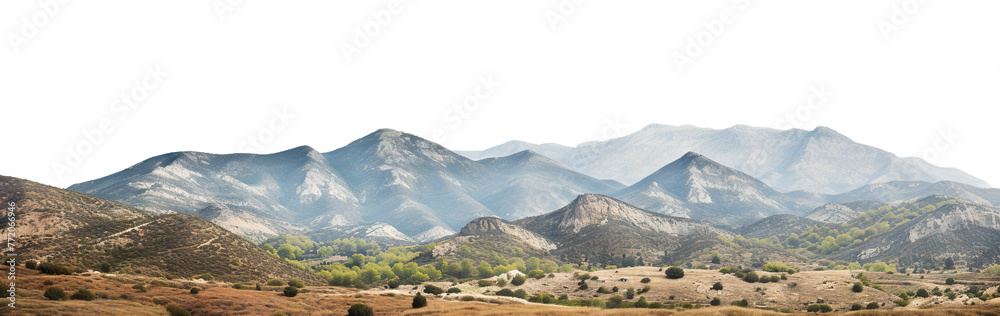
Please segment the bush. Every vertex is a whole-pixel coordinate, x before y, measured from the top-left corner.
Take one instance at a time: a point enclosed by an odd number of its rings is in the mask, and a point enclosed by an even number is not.
[[[807,312],[816,312],[825,313],[832,312],[833,309],[828,305],[826,304],[812,304],[807,307]]]
[[[109,263],[105,262],[101,262],[99,265],[98,269],[103,273],[107,273],[111,272],[111,266]]]
[[[712,290],[714,290],[718,291],[723,290],[723,284],[722,286],[721,282],[717,282],[712,286]]]
[[[536,269],[529,271],[527,274],[528,277],[538,279],[544,278],[546,274],[543,270],[537,269]]]
[[[240,283],[234,283],[232,286],[233,289],[243,289],[243,285]]]
[[[197,294],[199,293],[201,289],[197,287],[192,287],[190,290],[190,294]]]
[[[635,290],[633,288],[629,288],[625,293],[625,299],[629,300],[633,299],[635,294]]]
[[[431,284],[426,284],[423,291],[425,293],[436,295],[442,294],[445,291],[439,287],[436,286]]]
[[[853,285],[851,290],[856,293],[859,293],[863,291],[863,284],[860,282],[855,282]]]
[[[46,262],[37,265],[37,270],[44,274],[57,275],[71,275],[72,271],[67,267],[57,264]]]
[[[191,316],[191,313],[185,309],[177,305],[170,305],[166,307],[167,312],[172,316]]]
[[[519,286],[522,285],[526,281],[526,277],[523,275],[517,275],[511,280],[511,284],[515,286]]]
[[[54,284],[54,281],[50,280],[45,280],[43,283],[43,285],[48,286],[50,286]]]
[[[272,279],[267,282],[267,285],[272,286],[281,286],[285,285],[285,282],[279,279]]]
[[[498,278],[496,284],[499,287],[503,287],[507,285],[507,280],[504,278]]]
[[[63,289],[59,287],[49,287],[44,293],[44,297],[45,297],[51,300],[61,300],[65,299],[67,295]]]
[[[91,301],[95,299],[96,297],[92,292],[87,289],[79,289],[78,291],[73,294],[70,298],[76,300],[80,300]]]
[[[283,289],[283,294],[288,297],[293,297],[297,295],[298,293],[298,288],[292,286],[288,286]]]
[[[548,304],[552,303],[555,299],[552,295],[548,293],[543,291],[544,292],[539,292],[532,296],[528,299],[530,302],[535,302],[539,303]]]
[[[348,316],[370,316],[374,315],[372,308],[364,304],[352,304],[348,310]]]
[[[452,294],[461,293],[461,291],[460,289],[456,287],[452,287],[447,290],[446,293]]]
[[[291,279],[288,281],[288,285],[291,286],[298,288],[303,288],[306,286],[305,285],[303,281],[299,279]]]
[[[793,274],[798,271],[796,268],[788,266],[781,262],[770,262],[766,264],[761,268],[765,271],[778,273],[783,272]]]
[[[710,305],[713,306],[719,306],[721,303],[720,299],[716,297],[717,298],[713,298],[710,302]]]
[[[740,300],[731,302],[731,304],[729,305],[743,307],[748,307],[749,305],[748,301],[745,299]]]
[[[619,292],[619,288],[617,286],[613,286],[611,290],[611,292],[615,293]]]
[[[623,300],[622,296],[616,295],[611,297],[610,297],[606,303],[606,308],[611,309],[617,308],[621,307]]]
[[[412,305],[411,303],[412,308],[419,308],[426,307],[427,305],[427,301],[426,297],[425,297],[419,293],[417,293],[417,295],[413,298]]]
[[[917,297],[921,297],[928,298],[929,296],[929,294],[927,290],[922,288],[918,290],[915,295]]]
[[[134,285],[131,287],[139,292],[146,292],[147,290],[146,285],[142,283],[138,283]]]
[[[648,301],[644,298],[646,297],[641,297],[634,303],[634,307],[639,308],[647,308],[649,305]]]
[[[262,284],[260,283],[256,283],[255,286],[255,290],[260,291],[262,290]]]
[[[868,309],[878,309],[879,307],[879,303],[877,302],[871,302],[867,304],[865,308]]]
[[[29,269],[36,269],[37,267],[37,262],[34,260],[29,260],[25,262],[25,267]]]
[[[679,279],[684,277],[684,271],[681,267],[673,266],[668,268],[667,268],[665,272],[667,278],[670,279]]]
[[[598,279],[598,277],[597,276],[593,276],[589,279],[593,281],[599,280]]]
[[[749,283],[753,283],[759,281],[759,276],[754,272],[748,272],[743,278],[744,281]]]
[[[894,301],[895,304],[901,307],[904,307],[908,305],[909,304],[908,300],[903,299],[899,299]]]
[[[513,291],[509,289],[502,289],[496,292],[497,297],[498,296],[515,297],[515,295]]]
[[[953,278],[949,277],[950,278],[947,278],[945,282],[947,285],[951,285],[955,284],[955,280]]]
[[[609,289],[603,286],[602,286],[598,288],[597,293],[602,294],[610,294],[611,292]]]
[[[647,277],[642,279],[641,280],[640,282],[645,284],[646,283],[650,283],[651,281],[651,279]]]
[[[492,286],[496,284],[496,282],[491,280],[480,280],[476,283],[479,287],[483,287]]]

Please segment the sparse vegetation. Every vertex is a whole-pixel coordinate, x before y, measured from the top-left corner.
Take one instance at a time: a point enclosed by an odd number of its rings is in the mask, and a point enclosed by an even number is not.
[[[191,313],[182,307],[181,307],[177,305],[170,305],[166,306],[166,308],[167,312],[172,316],[191,316]]]
[[[833,311],[832,307],[826,304],[812,304],[807,307],[807,311],[810,312],[826,313],[831,312]]]
[[[53,263],[46,262],[37,265],[37,270],[42,273],[46,274],[55,275],[70,275],[73,273],[68,267]]]

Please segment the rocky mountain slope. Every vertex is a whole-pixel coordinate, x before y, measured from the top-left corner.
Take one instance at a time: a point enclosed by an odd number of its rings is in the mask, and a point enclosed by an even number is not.
[[[154,214],[120,203],[11,177],[0,176],[0,200],[15,202],[19,240],[17,247],[19,260],[33,259],[43,262],[53,262],[84,270],[95,269],[102,263],[109,263],[113,272],[135,273],[153,276],[178,277],[190,277],[197,274],[210,273],[217,279],[244,282],[263,282],[270,278],[297,278],[319,282],[316,277],[273,256],[257,246],[217,225],[195,216],[176,214]]]
[[[571,168],[600,179],[613,179],[626,184],[637,182],[686,152],[693,151],[712,157],[721,163],[753,176],[782,192],[803,190],[827,194],[843,193],[868,184],[898,180],[936,182],[946,180],[964,183],[979,187],[990,187],[986,182],[957,169],[936,167],[918,158],[902,158],[877,148],[857,143],[832,129],[821,127],[808,131],[798,129],[782,130],[744,126],[740,125],[720,130],[690,126],[673,126],[652,124],[632,134],[610,140],[585,143],[550,157]],[[535,145],[516,142],[517,146],[507,144],[478,152],[464,154],[475,157],[503,156]]]

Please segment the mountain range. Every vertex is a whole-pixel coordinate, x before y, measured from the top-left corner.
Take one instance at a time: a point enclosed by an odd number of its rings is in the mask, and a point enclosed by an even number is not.
[[[933,194],[943,194],[990,206],[1000,204],[1000,190],[946,181],[934,182],[911,181],[867,184],[843,194],[827,194],[798,190],[784,193],[751,175],[694,152],[686,152],[628,187],[614,180],[601,180],[569,169],[555,159],[536,153],[535,148],[564,159],[574,151],[548,143],[500,157],[473,160],[417,136],[384,128],[333,151],[322,154],[308,145],[269,155],[241,154],[220,155],[194,152],[177,152],[154,157],[106,177],[74,185],[68,189],[118,201],[158,213],[195,214],[239,234],[258,241],[277,234],[307,234],[321,241],[352,236],[380,240],[386,245],[412,244],[438,239],[455,233],[475,218],[495,216],[509,221],[542,214],[568,204],[578,195],[588,193],[608,195],[654,213],[703,220],[718,227],[733,229],[773,215],[786,214],[805,215],[825,205],[866,200],[884,203],[913,199]],[[776,135],[810,134],[805,147],[815,141],[844,142],[845,137],[824,128],[810,132],[794,131]],[[817,214],[815,220],[846,220],[853,215]],[[734,127],[726,133],[761,133],[762,129]],[[853,143],[846,150],[856,147],[881,155],[886,153]],[[865,159],[823,158],[857,164]],[[514,142],[503,148],[524,149],[524,143]],[[839,161],[834,169],[848,167]],[[711,134],[702,128],[696,134]],[[672,159],[662,154],[657,159]],[[839,213],[851,208],[836,208]]]
[[[505,156],[526,149],[542,153],[570,168],[599,179],[612,179],[625,184],[634,184],[686,152],[698,152],[761,180],[781,192],[801,190],[825,194],[844,193],[864,185],[898,180],[931,182],[950,181],[969,184],[978,187],[990,187],[986,182],[958,169],[937,167],[919,158],[901,158],[884,150],[858,143],[830,128],[820,127],[810,131],[798,129],[780,130],[739,125],[720,130],[690,126],[673,126],[652,124],[632,134],[603,141],[587,142],[574,147],[551,144],[538,145],[525,142],[513,141],[481,151],[465,151],[459,152],[474,159]]]
[[[358,225],[388,224],[370,232],[378,236],[402,236],[421,242],[453,234],[472,219],[492,215],[512,219],[541,213],[567,203],[581,193],[608,193],[625,187],[613,181],[602,181],[570,170],[541,155],[528,151],[502,158],[474,161],[414,135],[383,128],[332,152],[320,153],[308,145],[269,155],[239,154],[220,155],[195,152],[177,152],[151,158],[104,178],[73,185],[68,189],[117,201],[159,213],[172,212],[198,215],[242,235],[259,240],[271,235],[326,230],[329,238],[344,237]]]

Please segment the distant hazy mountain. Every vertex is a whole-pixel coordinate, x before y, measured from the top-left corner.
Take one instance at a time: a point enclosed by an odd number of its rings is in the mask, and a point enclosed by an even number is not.
[[[518,152],[529,150],[540,154],[555,160],[560,160],[564,154],[571,150],[572,147],[553,143],[539,144],[534,144],[526,142],[513,140],[497,146],[492,147],[488,149],[480,151],[457,151],[455,152],[474,160],[479,160],[489,158],[505,157]]]
[[[118,201],[157,212],[173,212],[199,215],[242,235],[257,239],[276,234],[331,231],[328,236],[356,236],[351,227],[379,222],[392,227],[381,226],[371,232],[382,234],[393,242],[426,241],[453,234],[474,218],[494,215],[511,219],[540,214],[565,204],[581,193],[610,193],[624,186],[612,181],[601,181],[568,169],[549,159],[532,152],[523,152],[507,157],[476,162],[417,136],[383,128],[332,152],[322,154],[306,146],[268,155],[238,154],[224,155],[190,152],[173,153],[154,157],[107,177],[74,185],[68,189]],[[393,231],[400,232],[408,238],[399,238]]]
[[[723,226],[737,226],[749,223],[768,216],[780,214],[796,214],[809,207],[798,206],[791,200],[762,182],[744,173],[725,166],[694,152],[688,152],[684,156],[665,166],[633,185],[615,194],[621,199],[638,207],[663,214],[700,219]]]
[[[829,128],[820,127],[810,131],[796,129],[786,130],[740,126],[719,130],[689,126],[671,126],[652,124],[635,133],[606,141],[584,143],[568,151],[558,150],[550,157],[569,167],[596,178],[616,180],[626,184],[635,183],[686,152],[693,151],[712,157],[717,161],[753,176],[782,192],[801,190],[827,194],[843,193],[868,184],[898,180],[935,182],[943,180],[955,181],[981,187],[990,187],[986,182],[957,169],[936,167],[918,158],[902,158],[877,148],[857,143]],[[536,145],[520,142],[510,142],[481,152],[463,152],[468,156],[476,158],[507,155]]]
[[[51,262],[87,270],[96,269],[100,263],[108,263],[114,273],[132,273],[173,278],[185,278],[204,273],[211,273],[215,278],[230,282],[264,282],[271,278],[300,278],[312,283],[323,282],[319,278],[269,254],[249,241],[219,226],[195,216],[176,214],[154,214],[120,203],[11,177],[0,176],[0,200],[16,203],[18,231],[18,260],[33,260]]]
[[[866,200],[873,200],[885,202],[904,201],[932,195],[943,195],[955,197],[970,203],[991,206],[1000,206],[1000,189],[987,189],[965,184],[948,181],[942,181],[933,183],[914,181],[895,181],[886,183],[878,183],[864,186],[846,193],[832,197],[831,202],[844,202]]]

